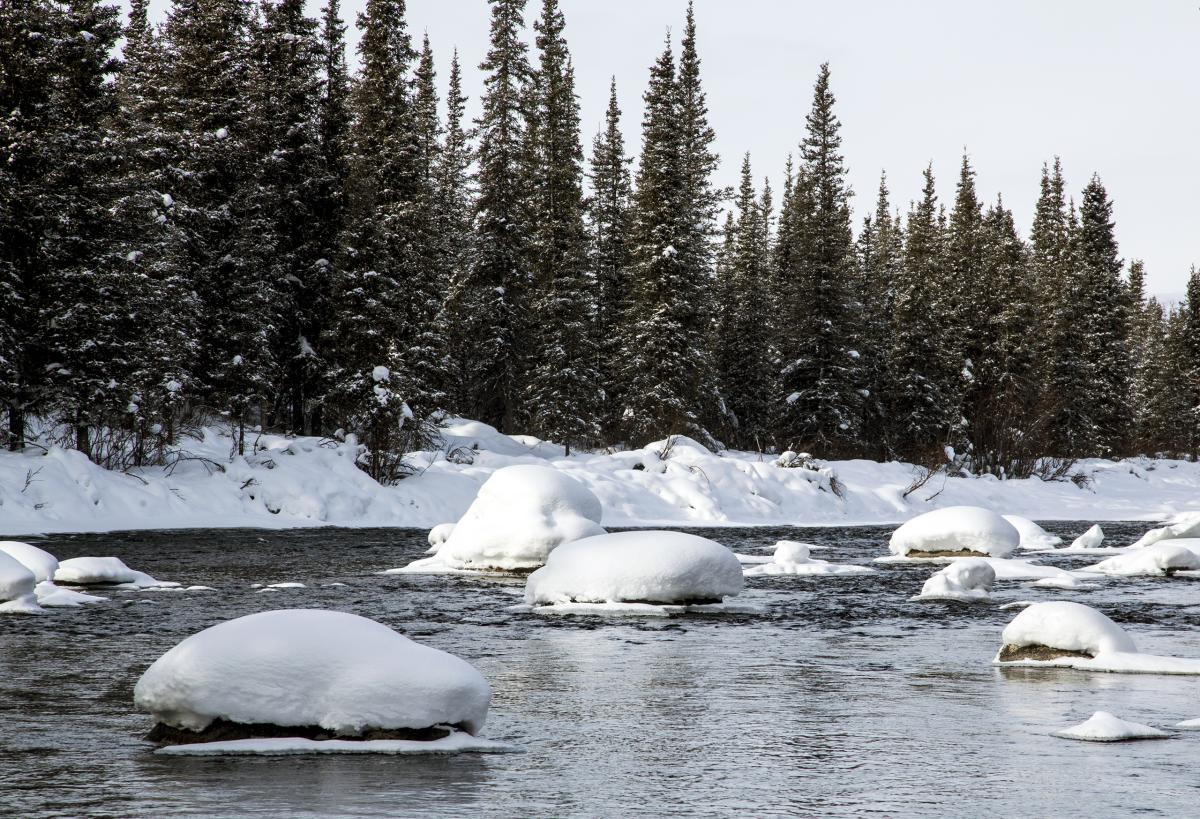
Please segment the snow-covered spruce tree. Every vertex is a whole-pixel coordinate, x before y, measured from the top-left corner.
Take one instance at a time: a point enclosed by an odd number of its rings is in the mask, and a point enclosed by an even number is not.
[[[1155,299],[1142,308],[1147,318],[1137,366],[1133,374],[1134,385],[1133,394],[1138,401],[1132,408],[1135,434],[1133,451],[1152,456],[1159,455],[1175,456],[1193,451],[1195,443],[1195,425],[1193,420],[1191,386],[1185,378],[1181,378],[1178,366],[1185,344],[1186,315],[1183,309],[1172,310],[1168,316]]]
[[[1029,477],[1038,462],[1042,433],[1042,420],[1034,413],[1039,389],[1035,376],[1034,330],[1036,326],[1033,289],[1027,249],[1019,236],[1011,213],[999,197],[980,222],[981,246],[979,280],[974,288],[975,320],[978,325],[974,343],[972,377],[966,399],[973,470],[979,473],[990,473],[1002,477]]]
[[[649,86],[644,96],[643,141],[633,200],[630,236],[632,247],[629,317],[623,325],[620,378],[625,390],[621,424],[628,442],[637,446],[670,434],[681,433],[711,439],[697,410],[711,394],[707,313],[700,303],[708,283],[697,278],[695,270],[683,264],[676,244],[690,231],[681,143],[679,92],[676,85],[674,55],[669,41],[652,68]]]
[[[58,29],[61,18],[55,4],[38,0],[0,4],[0,406],[7,417],[6,445],[12,450],[23,449],[31,420],[44,409],[49,396],[45,375],[48,362],[44,336],[46,313],[52,296],[49,260],[44,251],[44,237],[58,207],[53,191],[44,184],[56,161],[54,133],[57,113],[52,100],[58,76]]]
[[[1094,434],[1084,450],[1091,455],[1109,456],[1122,453],[1129,424],[1128,389],[1129,359],[1126,341],[1126,301],[1121,275],[1123,265],[1118,256],[1112,216],[1112,204],[1098,176],[1094,174],[1082,194],[1079,224],[1075,237],[1078,261],[1079,295],[1085,309],[1081,317],[1085,358],[1092,364],[1091,378],[1086,388]]]
[[[856,287],[862,306],[857,332],[856,347],[862,354],[863,370],[862,434],[865,454],[883,461],[891,455],[887,414],[889,377],[887,367],[892,338],[894,299],[893,286],[903,264],[904,253],[903,232],[899,217],[891,214],[890,195],[884,174],[881,179],[874,213],[866,217],[858,239],[859,277]]]
[[[603,436],[607,439],[616,439],[624,393],[619,379],[620,343],[624,323],[629,320],[630,276],[630,201],[632,193],[629,165],[632,160],[626,157],[614,77],[611,84],[604,125],[594,139],[590,167],[591,196],[585,200],[589,246],[589,264],[597,293],[596,316],[594,321],[596,365],[604,395],[600,415]]]
[[[759,199],[754,188],[749,153],[744,158],[736,203],[737,220],[726,225],[726,237],[718,278],[716,362],[719,388],[731,420],[730,441],[736,447],[761,451],[767,447],[770,431],[770,397],[777,392],[770,356],[768,329],[761,320],[769,308],[766,289],[769,284],[771,257],[768,204]]]
[[[270,375],[275,366],[268,341],[273,332],[272,289],[259,263],[247,254],[247,220],[254,181],[253,120],[250,109],[250,55],[248,5],[240,0],[179,0],[170,12],[165,27],[165,66],[170,104],[164,107],[163,123],[169,135],[175,180],[174,217],[185,236],[186,262],[201,303],[198,339],[197,388],[204,403],[232,425],[234,453],[243,452],[246,428],[261,418],[260,408],[270,390]]]
[[[983,282],[983,209],[976,192],[974,171],[967,156],[964,152],[946,239],[946,258],[945,277],[940,284],[940,298],[943,303],[944,343],[948,345],[944,353],[954,358],[961,374],[956,400],[969,428],[972,413],[979,405],[975,372],[987,340],[987,328],[981,317],[989,295]]]
[[[926,463],[938,454],[947,441],[958,416],[954,398],[959,376],[955,360],[949,355],[943,337],[944,327],[938,283],[944,281],[945,239],[940,219],[932,169],[926,168],[922,198],[908,214],[903,265],[896,272],[892,287],[894,296],[892,342],[888,357],[888,416],[891,429],[889,436],[897,457]]]
[[[1200,269],[1193,265],[1190,270],[1187,284],[1185,301],[1181,309],[1181,321],[1178,370],[1182,377],[1190,384],[1191,392],[1192,415],[1190,426],[1192,444],[1190,454],[1194,461],[1200,454],[1200,374]]]
[[[317,22],[305,16],[303,0],[282,0],[264,5],[262,24],[254,30],[250,83],[249,141],[253,172],[242,222],[243,254],[264,289],[271,293],[267,314],[256,318],[269,326],[271,402],[267,423],[299,434],[312,430],[311,411],[320,396],[311,394],[322,366],[314,346],[327,320],[329,301],[328,239],[315,226],[335,209],[335,181],[326,166],[320,131],[323,57]]]
[[[1151,360],[1154,354],[1153,348],[1161,339],[1161,330],[1166,318],[1160,304],[1154,299],[1147,300],[1145,292],[1145,273],[1143,260],[1133,260],[1130,264],[1127,284],[1125,289],[1126,301],[1126,334],[1130,376],[1128,401],[1131,425],[1128,450],[1132,453],[1146,453],[1147,401]]]
[[[434,409],[430,385],[419,380],[425,371],[411,355],[421,319],[414,310],[434,256],[432,198],[418,148],[409,67],[415,57],[406,26],[404,0],[369,0],[359,19],[361,72],[350,99],[352,118],[348,152],[347,205],[343,241],[345,253],[338,266],[335,286],[336,316],[328,335],[336,344],[336,357],[327,412],[346,432],[356,434],[364,447],[359,465],[377,480],[391,483],[404,475],[403,453],[426,443],[433,432],[428,421]]]
[[[807,132],[801,145],[802,167],[788,204],[800,213],[780,217],[793,224],[785,236],[781,225],[781,240],[793,241],[788,268],[779,271],[786,289],[783,309],[790,310],[783,340],[782,392],[786,397],[780,434],[792,445],[827,455],[856,453],[861,445],[862,354],[850,346],[859,309],[851,292],[856,264],[849,210],[850,191],[841,150],[840,124],[833,110],[835,99],[831,90],[829,65],[824,63],[816,81],[812,108],[806,118]]]
[[[1200,370],[1189,368],[1197,341],[1195,336],[1191,308],[1185,304],[1172,309],[1167,323],[1166,348],[1167,365],[1162,383],[1163,418],[1159,425],[1163,439],[1170,442],[1172,455],[1195,459],[1200,448],[1200,410],[1196,395],[1200,379]]]
[[[539,60],[529,83],[526,134],[528,209],[531,229],[526,250],[532,282],[528,328],[531,351],[524,401],[532,433],[565,445],[567,451],[596,442],[599,435],[598,410],[601,396],[592,325],[595,292],[587,275],[587,246],[583,220],[583,153],[579,136],[579,116],[572,66],[563,33],[565,22],[556,0],[544,0],[540,18],[534,25]]]
[[[481,118],[476,122],[478,191],[474,259],[467,274],[454,285],[447,311],[452,338],[451,356],[457,361],[459,403],[457,409],[464,414],[504,428],[513,425],[524,390],[523,363],[527,361],[522,332],[528,288],[525,247],[528,237],[522,167],[523,127],[522,102],[529,72],[522,35],[524,0],[490,0],[492,9],[489,53],[480,68],[485,74]]]

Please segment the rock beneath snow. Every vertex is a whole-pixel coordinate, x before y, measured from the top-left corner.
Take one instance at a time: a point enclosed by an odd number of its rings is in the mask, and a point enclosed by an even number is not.
[[[967,602],[982,602],[990,600],[990,590],[996,579],[996,572],[987,560],[976,558],[965,558],[953,562],[925,581],[920,594],[912,599],[917,600],[945,600]]]
[[[1190,549],[1167,540],[1109,558],[1085,569],[1111,575],[1128,576],[1169,576],[1179,571],[1191,571],[1200,570],[1200,555]]]
[[[426,552],[430,554],[436,554],[444,543],[448,540],[455,527],[455,523],[440,523],[431,529],[428,535],[428,542],[430,547]]]
[[[1020,544],[1020,534],[1012,524],[996,513],[980,507],[956,506],[936,510],[920,515],[906,522],[893,532],[888,547],[894,555],[912,558],[960,557],[1006,557]]]
[[[24,565],[6,552],[0,552],[0,613],[23,614],[36,614],[42,612],[35,595],[35,574]]]
[[[1006,514],[1001,516],[1007,521],[1019,532],[1019,547],[1023,550],[1042,550],[1055,548],[1062,542],[1062,538],[1051,534],[1033,521],[1024,517]]]
[[[55,556],[46,551],[25,542],[13,541],[0,541],[0,552],[6,553],[23,565],[33,573],[36,581],[40,582],[52,579],[60,563]]]
[[[182,641],[152,664],[135,685],[135,703],[159,722],[151,736],[159,742],[198,742],[265,737],[403,739],[444,737],[453,729],[476,734],[485,721],[491,695],[489,684],[475,668],[462,659],[415,642],[377,622],[348,613],[304,609],[261,612],[220,623]]]
[[[80,586],[101,585],[123,585],[132,588],[145,588],[157,586],[175,586],[179,584],[165,581],[159,581],[145,573],[131,569],[117,557],[79,557],[61,561],[53,579],[57,583]]]
[[[541,567],[555,548],[565,543],[606,533],[600,525],[601,505],[597,497],[583,484],[558,469],[536,465],[516,465],[497,470],[483,485],[474,501],[433,557],[414,562],[400,571],[417,572],[448,570],[523,572]]]
[[[1005,628],[1002,634],[1002,648],[995,660],[1000,663],[1044,662],[1062,658],[1093,658],[1105,653],[1136,653],[1137,649],[1128,634],[1104,614],[1088,606],[1068,601],[1038,602],[1025,608]]]
[[[1083,534],[1074,540],[1067,548],[1067,550],[1080,550],[1100,548],[1105,538],[1105,534],[1100,526],[1096,523]]]
[[[715,541],[682,532],[644,530],[608,534],[582,539],[555,549],[544,567],[531,574],[526,584],[525,601],[531,605],[587,603],[711,604],[739,594],[744,586],[741,565],[730,550]]]
[[[1054,736],[1067,739],[1086,741],[1106,742],[1168,738],[1170,734],[1153,727],[1123,720],[1106,711],[1097,711],[1086,721],[1070,728],[1055,732]]]
[[[772,558],[767,562],[760,562],[744,570],[744,576],[817,575],[845,575],[874,573],[873,569],[864,566],[836,564],[810,557],[811,544],[784,540],[777,543]]]

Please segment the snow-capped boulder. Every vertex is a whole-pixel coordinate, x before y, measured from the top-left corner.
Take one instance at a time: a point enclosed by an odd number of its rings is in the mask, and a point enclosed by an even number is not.
[[[940,557],[1006,557],[1017,548],[1020,542],[1020,534],[1012,524],[996,513],[980,507],[954,506],[928,512],[909,520],[893,532],[888,547],[894,555],[919,558]]]
[[[744,576],[777,575],[841,575],[874,573],[873,569],[863,566],[832,563],[810,557],[810,545],[802,542],[784,540],[777,542],[771,561],[756,564],[744,570]]]
[[[1200,538],[1200,512],[1191,512],[1180,515],[1170,524],[1149,530],[1137,541],[1130,547],[1134,549],[1143,547],[1164,540],[1187,538]]]
[[[1123,629],[1102,613],[1088,606],[1068,601],[1038,602],[1025,608],[1005,628],[1002,634],[1002,647],[996,659],[998,663],[1019,662],[1041,662],[1073,657],[1093,658],[1106,653],[1137,653],[1133,641]]]
[[[455,527],[455,523],[449,522],[439,524],[433,527],[430,531],[427,538],[430,547],[426,552],[434,555],[449,538]]]
[[[921,591],[914,599],[921,600],[950,600],[968,602],[989,601],[991,588],[996,579],[996,572],[986,559],[965,558],[953,562],[925,581]]]
[[[1051,534],[1033,521],[1027,518],[1015,515],[1002,515],[1002,517],[1017,529],[1020,538],[1019,543],[1020,548],[1024,550],[1043,550],[1055,548],[1062,542],[1062,538]]]
[[[401,570],[411,572],[450,570],[493,571],[525,571],[545,565],[549,553],[561,544],[606,533],[600,524],[602,510],[599,499],[583,484],[559,470],[538,465],[516,465],[499,469],[484,483],[474,501],[433,557],[415,562]]]
[[[108,598],[79,592],[72,589],[61,587],[48,580],[37,583],[34,591],[39,605],[48,608],[71,608],[94,603],[99,603],[108,600]]]
[[[1167,540],[1111,557],[1085,569],[1112,575],[1129,576],[1157,576],[1170,575],[1178,571],[1191,571],[1200,570],[1200,556],[1196,552]]]
[[[0,541],[0,552],[6,553],[23,565],[33,573],[36,581],[40,582],[52,579],[60,563],[55,556],[46,551],[25,542],[13,541]]]
[[[1111,713],[1104,711],[1097,711],[1087,720],[1081,724],[1053,733],[1057,737],[1075,740],[1105,742],[1167,738],[1170,734],[1153,727],[1120,719]]]
[[[179,584],[165,581],[159,581],[145,573],[131,569],[117,557],[94,557],[86,556],[61,561],[53,578],[56,583],[85,586],[92,585],[126,585],[133,588],[147,588],[159,586],[175,586]]]
[[[1067,550],[1080,550],[1100,548],[1105,538],[1105,534],[1100,526],[1097,524],[1091,527],[1084,533],[1074,540],[1067,548]]]
[[[741,565],[730,550],[715,541],[683,532],[643,530],[600,535],[566,544],[552,551],[546,565],[529,576],[524,599],[530,605],[580,603],[623,603],[690,604],[715,603],[740,593],[744,586]]]
[[[437,739],[457,728],[474,735],[484,724],[491,697],[490,685],[472,665],[454,655],[417,643],[379,623],[353,614],[332,611],[295,609],[258,613],[217,624],[183,640],[151,665],[134,687],[135,703],[160,723],[149,737],[167,744],[266,737],[401,739]]]
[[[35,583],[35,575],[24,565],[6,552],[0,552],[0,613],[34,614],[43,611],[38,605],[34,591]]]

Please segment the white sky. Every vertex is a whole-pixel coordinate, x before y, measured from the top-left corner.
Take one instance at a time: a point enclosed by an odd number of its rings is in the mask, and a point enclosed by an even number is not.
[[[743,152],[750,151],[756,175],[770,174],[777,191],[785,158],[801,138],[819,63],[829,60],[855,200],[855,223],[873,206],[880,170],[887,170],[895,208],[918,196],[923,167],[932,160],[942,199],[950,206],[963,148],[970,153],[985,202],[1001,191],[1027,234],[1043,162],[1061,154],[1070,189],[1077,196],[1093,170],[1100,173],[1113,199],[1122,256],[1146,260],[1150,292],[1173,296],[1182,292],[1189,266],[1200,261],[1200,0],[1053,0],[924,0],[920,2],[771,0],[696,0],[699,49],[712,122],[723,162],[717,182],[735,184]],[[667,28],[681,33],[687,0],[561,0],[581,100],[585,151],[602,119],[610,76],[616,76],[629,149],[640,147],[641,94]],[[476,114],[490,14],[486,0],[408,0],[409,25],[416,38],[429,31],[443,89],[452,48],[459,48],[471,115]],[[343,0],[343,13],[349,23],[366,0]],[[541,0],[529,0],[527,19],[533,21]]]

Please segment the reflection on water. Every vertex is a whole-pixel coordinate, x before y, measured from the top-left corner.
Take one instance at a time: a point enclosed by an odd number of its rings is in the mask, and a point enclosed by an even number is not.
[[[1072,599],[1100,607],[1131,630],[1143,650],[1200,657],[1200,584],[1185,580],[1113,580],[1092,591],[1035,590],[1026,583],[1000,583],[995,604],[909,603],[930,567],[891,564],[866,577],[755,577],[746,594],[764,613],[657,618],[548,617],[507,611],[520,584],[511,581],[373,574],[416,557],[425,548],[423,532],[391,530],[308,530],[274,533],[222,530],[52,537],[39,543],[62,557],[113,553],[154,576],[215,587],[211,593],[116,593],[112,602],[84,610],[57,610],[45,617],[0,619],[0,816],[306,816],[937,815],[1126,815],[1137,810],[1177,815],[1192,813],[1200,783],[1192,773],[1200,732],[1167,741],[1105,745],[1066,742],[1047,735],[1100,709],[1160,727],[1200,715],[1195,678],[992,667],[1001,629],[1014,614],[997,606],[1015,600]],[[132,683],[157,656],[189,633],[234,616],[280,607],[330,607],[365,615],[475,662],[496,689],[486,735],[520,744],[521,755],[427,757],[160,758],[138,739],[150,721],[132,709]],[[743,552],[763,551],[783,536],[830,545],[821,558],[860,563],[885,552],[887,528],[714,530],[706,533]],[[1144,526],[1105,525],[1113,543],[1132,541]],[[301,581],[310,587],[259,593],[250,584]],[[1077,568],[1087,559],[1056,556],[1054,563]],[[1076,535],[1085,524],[1048,527]]]

